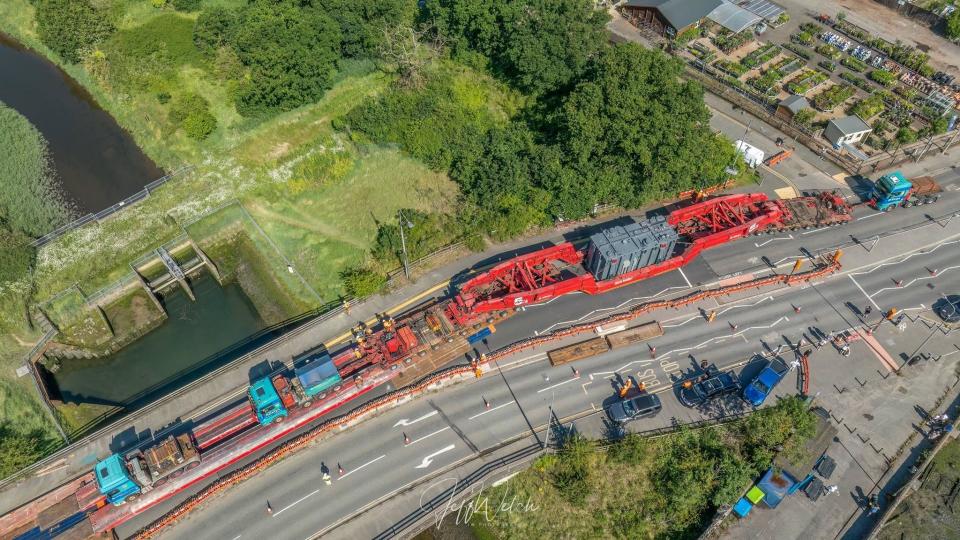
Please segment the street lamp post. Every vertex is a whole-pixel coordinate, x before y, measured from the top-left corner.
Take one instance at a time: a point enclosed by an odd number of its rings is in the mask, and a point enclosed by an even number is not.
[[[398,218],[399,222],[398,224],[400,232],[403,258],[403,264],[405,277],[409,280],[410,276],[408,257],[405,242],[404,228],[407,227],[412,228],[413,224],[405,219],[402,214],[402,211],[398,210]]]

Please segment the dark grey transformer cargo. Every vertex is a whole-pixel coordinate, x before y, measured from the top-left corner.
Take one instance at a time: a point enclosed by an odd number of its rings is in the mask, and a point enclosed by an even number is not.
[[[586,266],[597,281],[604,281],[665,260],[673,253],[678,237],[676,231],[667,224],[664,217],[659,216],[624,226],[611,227],[591,236],[586,258]]]

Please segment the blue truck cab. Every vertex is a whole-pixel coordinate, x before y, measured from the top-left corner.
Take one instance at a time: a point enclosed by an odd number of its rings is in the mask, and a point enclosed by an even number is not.
[[[906,200],[910,193],[913,186],[911,182],[900,172],[896,171],[883,176],[875,182],[874,188],[871,197],[873,204],[877,210],[884,211],[900,205]]]
[[[286,418],[288,412],[272,383],[269,377],[265,377],[254,382],[250,387],[248,395],[258,420],[261,425],[265,425],[273,422],[279,422]]]
[[[294,370],[295,377],[301,394],[300,400],[303,406],[308,407],[309,401],[326,398],[326,390],[337,386],[342,380],[338,370],[331,358],[326,352],[317,352],[295,359],[295,364],[299,364]]]
[[[772,361],[744,388],[743,395],[744,399],[752,405],[756,407],[761,405],[773,390],[776,385],[782,380],[788,371],[787,366],[776,366]]]
[[[94,470],[99,491],[111,505],[120,505],[139,496],[141,488],[129,475],[122,458],[118,454],[114,454],[97,463]]]

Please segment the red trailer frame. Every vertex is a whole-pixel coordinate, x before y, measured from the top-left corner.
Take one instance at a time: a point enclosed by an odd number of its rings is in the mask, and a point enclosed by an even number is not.
[[[450,319],[462,325],[471,323],[484,313],[544,302],[553,298],[574,292],[599,294],[685,266],[704,250],[738,239],[780,222],[785,216],[782,207],[762,193],[719,196],[673,211],[666,221],[687,241],[688,247],[678,255],[659,263],[647,266],[609,280],[599,282],[581,266],[585,255],[568,242],[523,255],[502,263],[464,283],[459,294],[447,307],[447,314]]]

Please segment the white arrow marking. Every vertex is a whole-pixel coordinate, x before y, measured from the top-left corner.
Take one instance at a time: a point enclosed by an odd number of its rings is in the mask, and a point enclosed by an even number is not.
[[[430,466],[433,458],[439,455],[454,449],[455,445],[451,444],[446,447],[435,452],[423,458],[422,463],[414,468],[422,469]]]
[[[404,419],[399,420],[393,427],[404,426],[409,426],[418,422],[426,419],[438,414],[438,411],[434,410],[418,418],[412,420]]]

